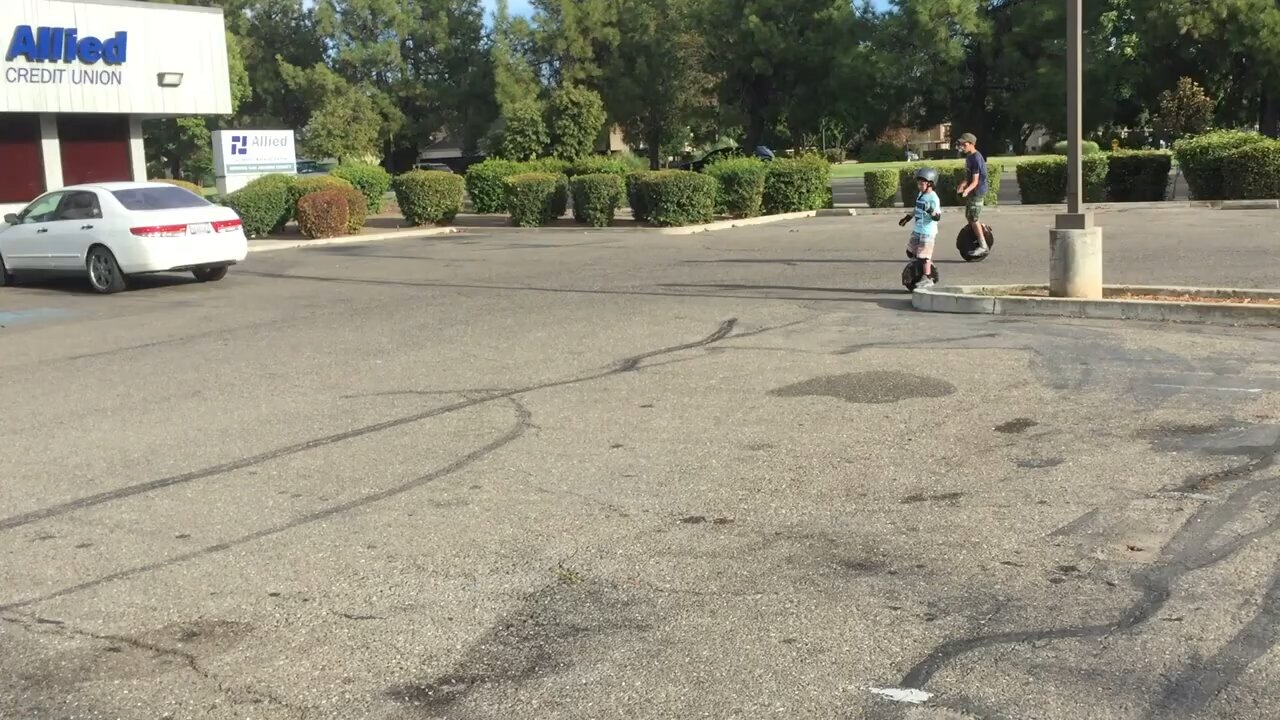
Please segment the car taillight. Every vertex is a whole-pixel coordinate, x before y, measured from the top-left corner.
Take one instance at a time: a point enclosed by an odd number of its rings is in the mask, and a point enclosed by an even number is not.
[[[187,235],[188,227],[185,223],[178,225],[146,226],[131,228],[130,232],[135,236],[144,237],[177,237]]]
[[[217,221],[213,222],[212,226],[215,232],[221,233],[234,231],[242,227],[242,221],[238,218],[233,220]]]

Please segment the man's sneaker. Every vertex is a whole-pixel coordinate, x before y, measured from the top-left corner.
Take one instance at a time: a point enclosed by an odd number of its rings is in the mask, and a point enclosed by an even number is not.
[[[934,286],[935,284],[931,277],[925,276],[921,280],[917,282],[914,289],[919,290],[928,288]]]
[[[989,248],[984,244],[970,251],[970,256],[975,257],[986,256],[989,252]]]

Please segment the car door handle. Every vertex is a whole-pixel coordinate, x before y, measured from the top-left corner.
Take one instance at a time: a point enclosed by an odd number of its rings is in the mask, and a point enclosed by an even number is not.
[[[84,230],[92,229],[95,227],[91,224],[86,224],[88,225],[84,225],[79,229]]]
[[[41,228],[36,230],[37,235],[38,234],[47,233],[49,229],[45,228]]]

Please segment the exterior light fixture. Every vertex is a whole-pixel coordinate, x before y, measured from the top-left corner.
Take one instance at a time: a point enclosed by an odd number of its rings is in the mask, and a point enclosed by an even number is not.
[[[177,72],[162,72],[157,74],[159,86],[168,88],[177,87],[181,85],[183,78],[183,73]]]

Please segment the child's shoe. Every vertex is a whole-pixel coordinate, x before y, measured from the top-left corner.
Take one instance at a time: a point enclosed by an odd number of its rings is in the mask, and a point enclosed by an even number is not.
[[[921,280],[917,282],[914,289],[920,290],[921,289],[925,289],[936,285],[931,277],[925,276]]]

